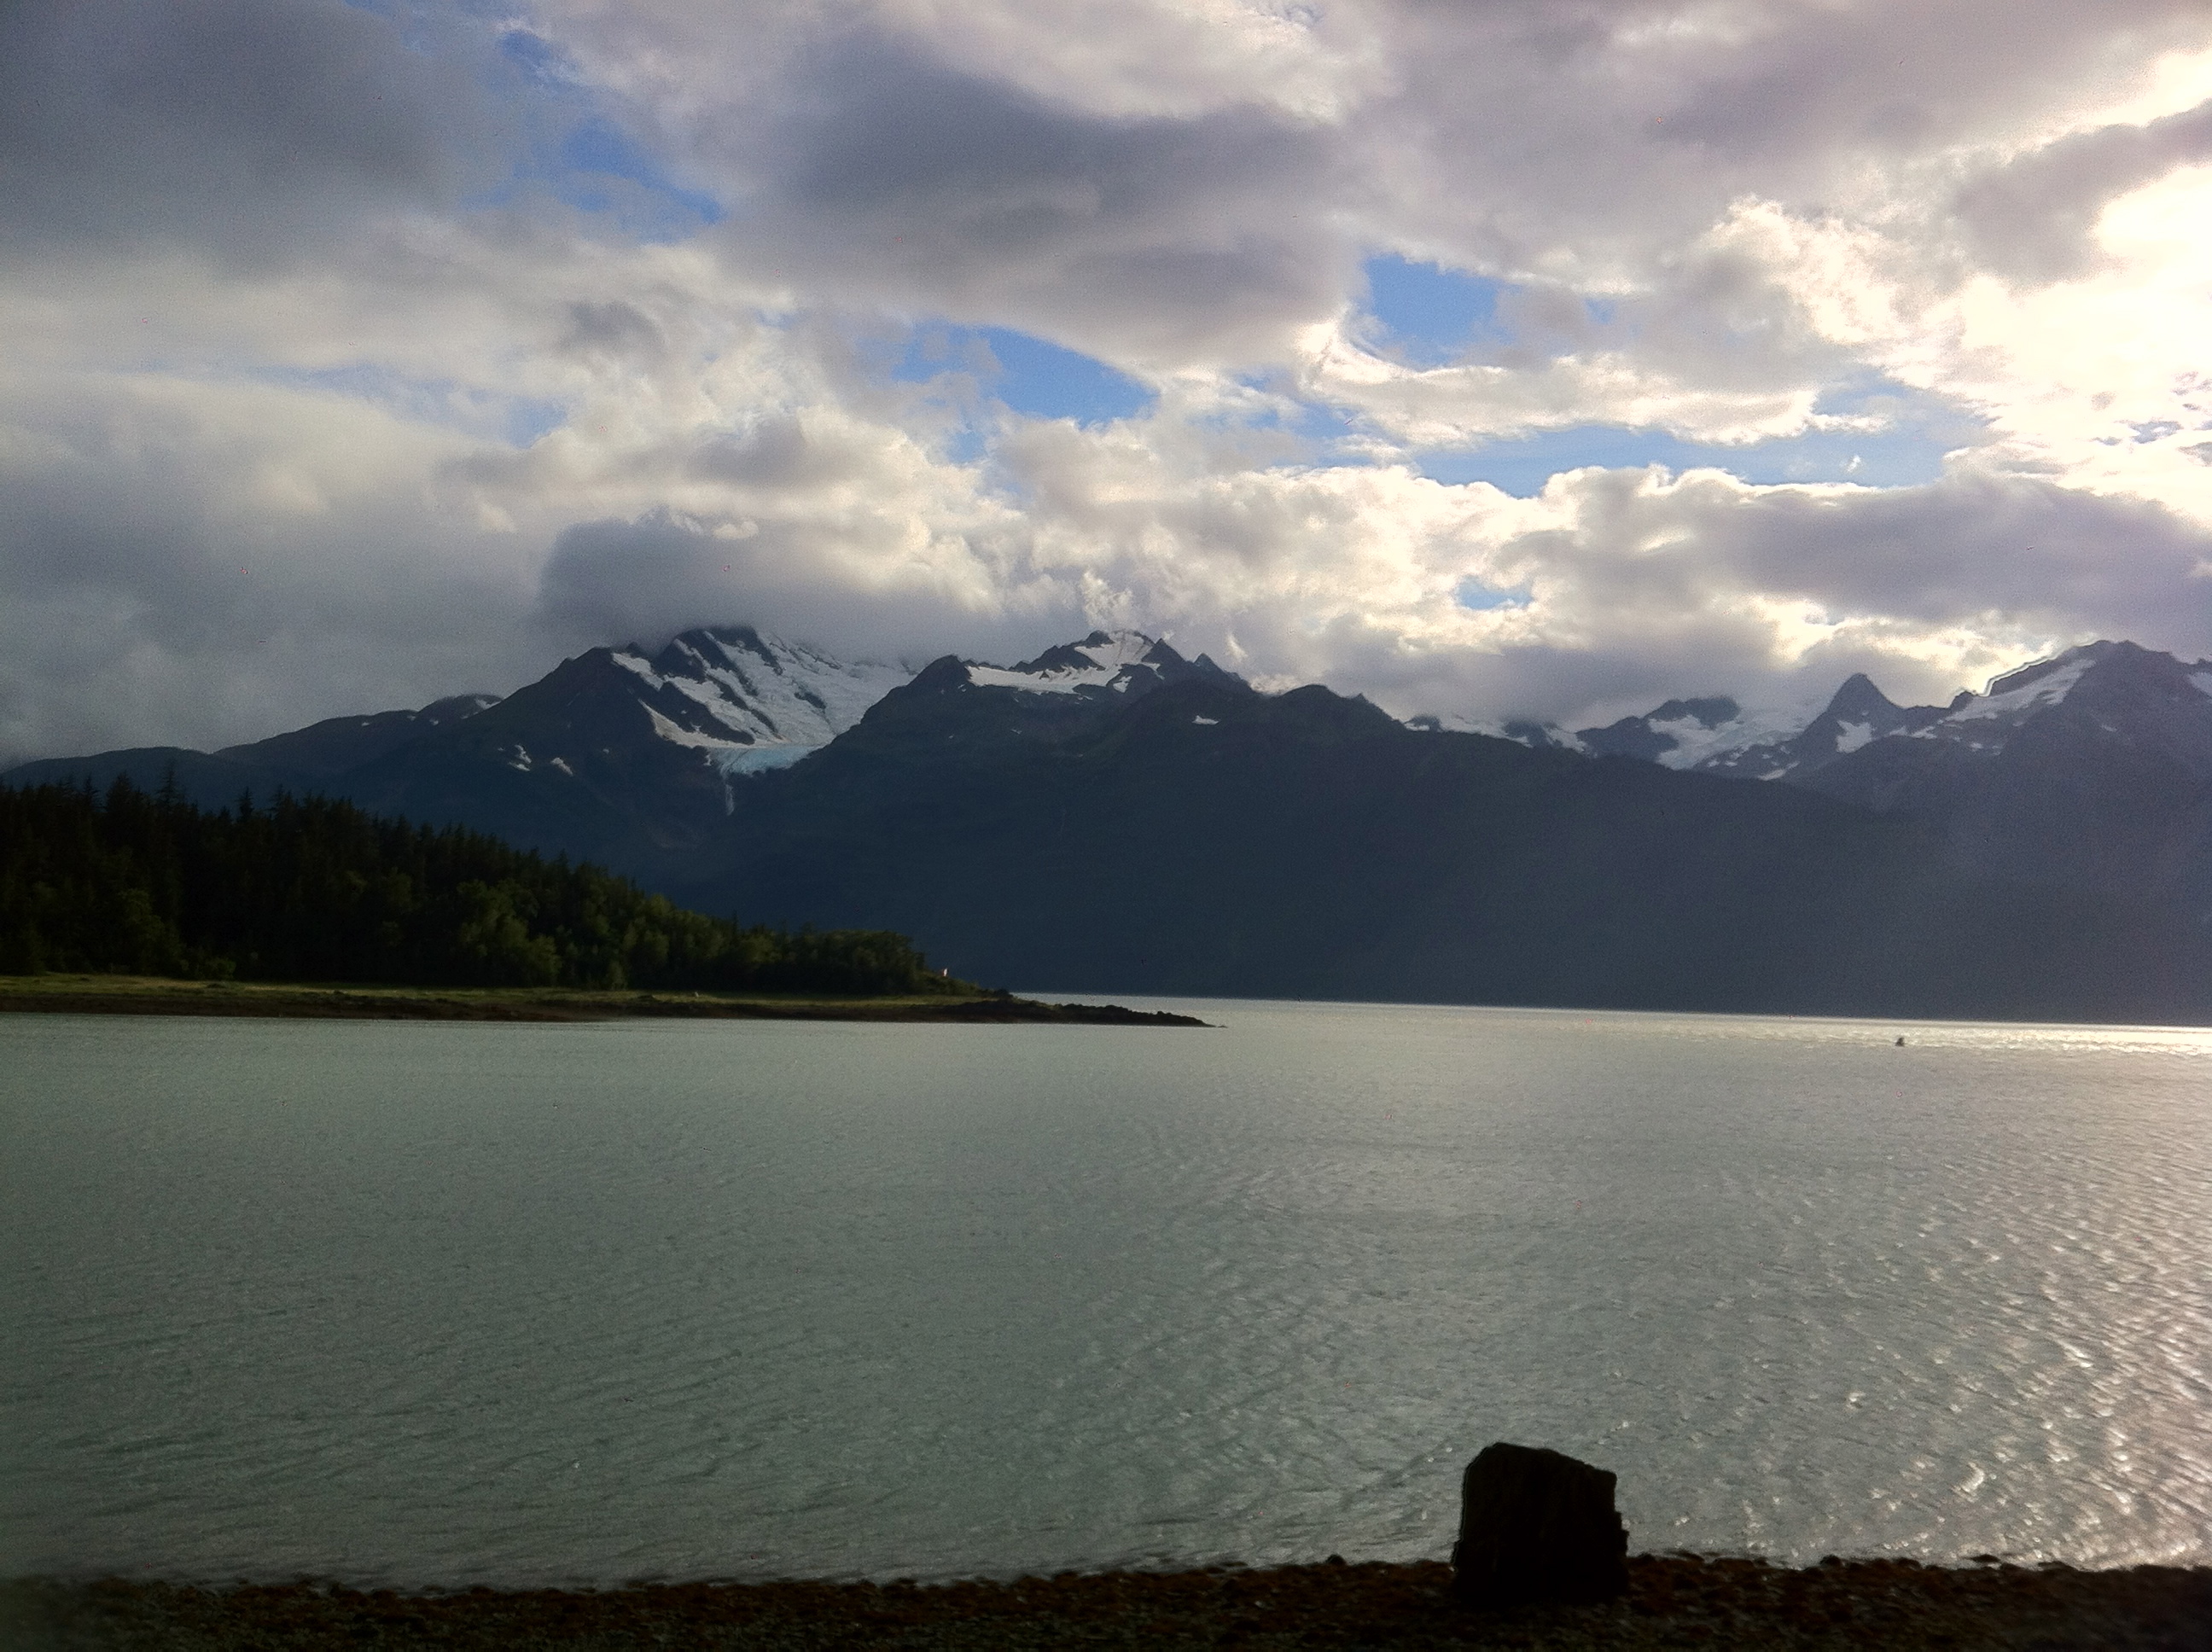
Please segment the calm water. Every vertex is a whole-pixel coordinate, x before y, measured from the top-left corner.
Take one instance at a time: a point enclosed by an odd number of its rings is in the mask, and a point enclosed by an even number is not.
[[[1441,1556],[1449,1547],[1460,1464],[1493,1438],[1555,1446],[1617,1470],[1633,1547],[1751,1551],[1802,1562],[1832,1552],[2212,1562],[2212,1034],[1237,1003],[1199,1006],[1222,1030],[656,1023],[514,1028],[6,1017],[0,1027],[0,1570],[465,1582],[806,1575],[937,1576],[1215,1560]]]

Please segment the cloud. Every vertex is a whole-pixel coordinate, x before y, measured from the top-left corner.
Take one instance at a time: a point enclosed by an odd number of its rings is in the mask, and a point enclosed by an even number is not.
[[[0,21],[0,215],[13,258],[61,247],[109,248],[179,242],[228,264],[295,260],[330,238],[346,236],[364,212],[451,207],[461,191],[498,171],[498,128],[476,85],[467,33],[436,30],[434,50],[412,50],[395,20],[330,0],[198,0],[185,6],[147,0],[78,0],[73,4],[9,7]]]
[[[1527,586],[1534,598],[1527,607],[1469,617],[1487,633],[1486,659],[1459,660],[1449,649],[1431,664],[1431,695],[1463,695],[1427,708],[1570,719],[1628,709],[1667,694],[1704,690],[1774,703],[1826,692],[1850,671],[1866,670],[1893,694],[1938,699],[2008,665],[2090,636],[2123,636],[2191,655],[2212,635],[2212,531],[2148,501],[2100,497],[2037,479],[1960,474],[1913,488],[1753,486],[1718,472],[1588,471],[1555,477],[1540,502],[1553,519],[1494,542],[1481,572],[1493,588]]]
[[[0,545],[7,552],[0,614],[0,750],[26,756],[139,744],[218,744],[325,715],[417,702],[425,680],[504,688],[536,660],[515,620],[529,593],[511,543],[475,532],[425,507],[423,472],[464,442],[336,394],[309,396],[259,386],[210,386],[143,378],[94,385],[9,381],[0,419]]]
[[[87,1],[0,15],[0,747],[21,756],[153,738],[220,744],[331,713],[520,683],[578,647],[747,619],[858,654],[1016,656],[1100,622],[1149,626],[1274,684],[1321,677],[1402,710],[1562,717],[1700,689],[1778,695],[1863,667],[1897,693],[1940,693],[2051,646],[2104,634],[2212,653],[2203,577],[2212,509],[2212,70],[2200,0],[1688,4],[1174,3],[1156,0],[866,0],[811,9],[696,0],[524,0],[496,10],[295,0]],[[1482,325],[1426,353],[1395,346],[1370,308],[1368,270],[1419,267],[1485,301]],[[1783,485],[1784,449],[1843,465],[1893,487]],[[933,337],[1008,343],[1003,376],[975,349],[915,367]],[[1468,483],[1506,439],[1522,498]],[[1526,603],[1469,608],[1475,588],[1528,592]]]
[[[916,665],[947,652],[989,659],[1035,652],[1041,636],[1064,640],[1090,628],[1079,590],[1072,582],[1007,578],[988,544],[932,534],[927,522],[893,518],[866,525],[791,519],[713,524],[656,508],[637,518],[580,523],[561,531],[544,565],[538,592],[538,620],[570,650],[624,640],[652,646],[684,629],[703,624],[744,623],[830,646],[849,659],[905,659]]]
[[[2076,277],[2091,270],[2106,256],[2094,235],[2099,220],[2111,202],[2181,167],[2212,161],[2212,100],[2193,109],[2142,125],[2115,125],[2071,135],[1983,172],[1960,187],[1954,207],[1980,265],[2011,281],[2044,283]]]
[[[717,239],[733,264],[839,297],[969,319],[1025,325],[1128,364],[1182,365],[1192,355],[1232,362],[1278,354],[1286,331],[1328,313],[1345,276],[1346,251],[1279,211],[1282,198],[1325,180],[1334,162],[1323,131],[1272,109],[1243,106],[1180,115],[1100,115],[940,63],[910,40],[864,36],[826,40],[796,56],[787,99],[769,119],[717,139],[717,150],[739,139],[749,173],[748,211]]]

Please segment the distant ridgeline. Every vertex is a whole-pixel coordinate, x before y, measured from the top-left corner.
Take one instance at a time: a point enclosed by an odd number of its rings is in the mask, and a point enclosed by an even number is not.
[[[1601,729],[1449,728],[1311,685],[1274,695],[1138,633],[1098,631],[1008,667],[945,656],[922,669],[846,664],[739,626],[686,632],[660,649],[593,648],[515,692],[337,719],[216,752],[144,747],[22,764],[0,783],[163,786],[210,810],[240,796],[319,795],[608,868],[683,907],[775,926],[888,926],[921,940],[958,975],[1090,993],[1160,993],[1853,1015],[2212,1022],[2212,660],[2184,661],[2117,641],[2083,645],[1939,707],[1899,707],[1855,677],[1819,713],[1753,713],[1719,695],[1672,702]],[[757,980],[733,931],[644,904],[635,889],[407,833],[351,865],[368,890],[303,862],[295,888],[229,912],[138,882],[179,948],[237,959],[240,971],[489,980]],[[76,930],[10,917],[53,960],[119,954],[137,920],[120,909]],[[200,889],[255,890],[279,874],[245,847]],[[386,870],[404,872],[412,904],[384,908]],[[623,938],[632,923],[671,938],[665,955]],[[413,856],[457,863],[434,880]]]
[[[282,796],[264,808],[242,797],[234,809],[207,811],[168,792],[149,794],[119,777],[104,794],[66,784],[0,790],[0,974],[75,971],[434,985],[653,987],[870,995],[946,990],[908,938],[887,932],[789,932],[706,917],[591,865],[546,859],[473,831],[376,818],[346,803]]]

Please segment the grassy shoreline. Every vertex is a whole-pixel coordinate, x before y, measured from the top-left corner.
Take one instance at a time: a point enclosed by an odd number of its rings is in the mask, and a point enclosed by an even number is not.
[[[1059,1005],[983,992],[854,999],[806,994],[744,994],[551,988],[454,988],[372,985],[179,981],[162,977],[58,974],[0,977],[0,1012],[27,1012],[532,1023],[564,1023],[637,1018],[817,1020],[949,1023],[1203,1026],[1195,1017],[1109,1005]]]
[[[1894,1559],[1830,1561],[1797,1570],[1751,1559],[1677,1555],[1632,1557],[1630,1594],[1607,1606],[1472,1613],[1450,1604],[1449,1568],[1436,1561],[1097,1574],[917,1586],[910,1582],[657,1583],[606,1590],[357,1591],[307,1583],[207,1588],[157,1582],[19,1581],[0,1585],[0,1629],[9,1647],[59,1649],[270,1648],[371,1644],[472,1648],[1043,1648],[1064,1646],[1189,1648],[1988,1648],[2203,1649],[2212,1633],[2212,1570],[2148,1566],[2106,1571],[1993,1564],[1942,1568]]]

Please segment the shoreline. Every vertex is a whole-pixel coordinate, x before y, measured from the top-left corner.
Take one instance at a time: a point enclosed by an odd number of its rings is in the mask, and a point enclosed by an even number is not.
[[[1116,1005],[1054,1004],[998,993],[852,998],[550,988],[445,988],[368,985],[209,981],[73,975],[0,977],[0,1013],[60,1013],[369,1020],[422,1020],[546,1023],[649,1018],[674,1019],[814,1020],[945,1024],[1057,1024],[1205,1027],[1203,1020],[1165,1011],[1140,1011]]]
[[[1942,1567],[1896,1559],[1828,1560],[1799,1570],[1755,1559],[1680,1554],[1632,1556],[1629,1594],[1607,1605],[1474,1613],[1449,1602],[1450,1569],[1440,1562],[1344,1564],[1062,1575],[1006,1582],[649,1583],[605,1589],[358,1590],[307,1583],[205,1588],[158,1582],[22,1579],[0,1583],[0,1636],[25,1649],[305,1647],[344,1643],[465,1647],[629,1647],[659,1643],[734,1648],[865,1647],[1638,1648],[1660,1646],[2202,1649],[2212,1633],[2212,1567],[2142,1566],[2106,1571],[2000,1564]]]

